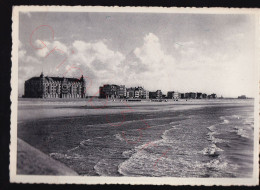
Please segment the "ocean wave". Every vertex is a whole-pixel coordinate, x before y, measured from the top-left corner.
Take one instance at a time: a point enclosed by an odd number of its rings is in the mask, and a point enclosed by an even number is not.
[[[80,147],[82,147],[83,145],[83,147],[87,146],[87,143],[88,145],[90,141],[91,143],[91,139],[86,139],[88,140],[84,140],[80,142]]]
[[[218,156],[220,151],[224,151],[218,147],[214,144],[211,144],[210,146],[203,149],[200,153],[205,154],[203,155],[214,156]]]
[[[218,159],[214,159],[209,162],[205,164],[205,167],[209,168],[208,169],[221,171],[225,171],[225,170],[228,166],[228,162],[224,161],[222,160],[224,159],[219,158]]]
[[[213,143],[215,144],[216,143],[220,143],[229,142],[227,140],[219,139],[221,138],[217,138],[213,135],[219,134],[216,132],[210,132],[206,135],[208,136],[207,139]]]
[[[235,133],[240,136],[244,138],[245,138],[249,139],[250,137],[249,131],[246,130],[238,127],[235,127],[234,130]]]
[[[210,131],[215,132],[216,128],[216,126],[214,125],[210,125],[212,126],[207,127]]]
[[[145,151],[141,151],[134,154],[127,160],[118,165],[118,171],[121,175],[128,176],[161,176],[166,174],[165,170],[166,170],[167,165],[162,165],[160,161],[160,163],[158,163],[158,169],[155,165],[158,159],[158,155],[151,154]],[[163,158],[161,159],[165,159],[167,158]],[[164,172],[161,171],[164,170]]]
[[[172,136],[170,134],[177,128],[174,126],[171,127],[173,128],[164,131],[162,135],[161,136],[162,139],[168,140],[172,138]]]
[[[113,160],[107,159],[101,159],[94,167],[95,172],[99,175],[102,176],[115,176],[118,171],[117,163],[113,162]]]
[[[48,154],[51,155],[49,156],[57,160],[69,160],[77,158],[79,158],[82,156],[75,154],[73,156],[65,154],[59,153],[52,153]]]
[[[130,158],[131,156],[135,151],[131,149],[131,150],[124,151],[122,154],[122,156],[126,158]]]

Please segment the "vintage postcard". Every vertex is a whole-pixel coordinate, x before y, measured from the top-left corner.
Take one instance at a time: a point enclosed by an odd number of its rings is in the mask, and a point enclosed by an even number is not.
[[[12,67],[10,167],[10,181],[18,183],[87,184],[124,184],[215,185],[257,185],[259,177],[259,68],[259,9],[188,8],[122,7],[14,6],[13,11],[12,41]]]

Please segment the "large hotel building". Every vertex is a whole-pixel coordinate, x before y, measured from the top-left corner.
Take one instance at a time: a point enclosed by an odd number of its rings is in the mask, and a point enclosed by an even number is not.
[[[42,72],[39,77],[33,77],[26,81],[25,82],[24,93],[24,97],[29,98],[85,98],[86,96],[86,92],[85,81],[83,76],[79,79],[75,78],[53,77],[44,76]]]

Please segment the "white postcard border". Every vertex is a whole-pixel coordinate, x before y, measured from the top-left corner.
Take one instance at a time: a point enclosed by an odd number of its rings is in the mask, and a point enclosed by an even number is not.
[[[14,6],[12,18],[13,23],[12,28],[12,40],[13,44],[12,49],[12,56],[11,60],[12,62],[11,85],[12,90],[11,93],[11,128],[10,133],[11,137],[10,144],[10,163],[9,167],[10,173],[10,182],[19,183],[37,183],[60,184],[139,184],[168,185],[257,185],[259,182],[259,164],[258,166],[259,155],[259,109],[259,37],[260,20],[259,13],[260,13],[259,9],[248,9],[226,8],[178,8],[148,7],[105,7],[99,6],[93,7],[73,6]],[[186,178],[164,177],[102,177],[80,176],[55,176],[33,175],[16,175],[17,155],[17,120],[18,98],[18,44],[19,40],[18,36],[19,32],[19,12],[34,12],[32,11],[43,12],[49,11],[52,12],[112,12],[159,13],[166,13],[211,14],[255,14],[257,23],[256,28],[256,39],[255,57],[257,58],[255,66],[256,66],[255,70],[256,82],[255,88],[256,93],[255,97],[254,134],[254,169],[252,178]]]

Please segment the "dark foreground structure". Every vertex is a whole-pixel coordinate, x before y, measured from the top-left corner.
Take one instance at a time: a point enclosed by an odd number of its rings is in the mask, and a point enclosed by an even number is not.
[[[82,75],[80,79],[76,78],[53,77],[44,76],[42,72],[39,77],[33,77],[25,82],[25,92],[24,97],[29,98],[85,98],[86,96],[86,83],[83,76]]]

